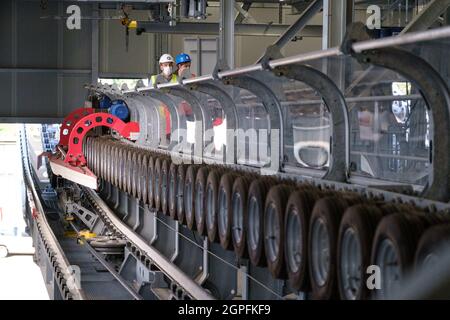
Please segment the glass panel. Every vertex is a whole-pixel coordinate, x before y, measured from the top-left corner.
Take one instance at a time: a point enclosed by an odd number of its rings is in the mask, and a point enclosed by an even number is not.
[[[331,121],[331,117],[327,107],[321,98],[320,94],[302,82],[282,77],[278,77],[270,72],[263,71],[252,73],[252,76],[263,81],[272,91],[280,102],[282,110],[283,122],[284,129],[283,136],[284,153],[283,157],[285,165],[291,167],[301,167],[326,171],[330,163],[330,140],[332,132]]]
[[[239,89],[235,100],[235,104],[237,108],[238,120],[238,127],[239,129],[237,133],[238,140],[237,155],[238,163],[256,166],[263,166],[269,163],[270,156],[268,148],[269,131],[270,129],[269,116],[264,107],[262,100],[253,93],[244,89]]]
[[[211,158],[223,159],[224,146],[226,146],[226,135],[227,131],[226,118],[223,108],[219,101],[212,96],[195,91],[193,92],[200,101],[205,113],[207,116],[205,126],[213,129],[211,131],[206,133],[207,141],[205,145],[205,151],[204,156]]]
[[[450,51],[450,39],[440,39],[440,40],[418,43],[411,45],[406,46],[402,46],[402,48],[411,52],[419,56],[433,66],[435,70],[439,73],[447,84],[450,85],[450,70],[448,60],[448,54]]]
[[[191,146],[195,143],[195,130],[196,126],[195,121],[195,117],[192,106],[191,107],[190,103],[176,96],[168,94],[168,95],[175,103],[177,107],[180,118],[180,126],[182,122],[186,122],[186,132],[181,132],[183,139],[186,139],[187,143],[187,150],[191,150]],[[168,136],[170,139],[170,130]],[[166,113],[170,117],[170,113]]]
[[[330,115],[326,106],[317,92],[299,81],[282,81],[285,98],[282,103],[284,114],[284,118],[285,160],[289,165],[309,168],[320,169],[328,167],[330,158],[330,137],[332,132]]]
[[[316,68],[327,73],[344,90],[349,112],[350,132],[350,156],[352,171],[354,175],[401,183],[413,184],[419,191],[427,184],[430,167],[429,163],[431,119],[428,109],[417,87],[400,75],[392,71],[378,67],[362,65],[350,57],[337,57],[313,61],[311,64]]]

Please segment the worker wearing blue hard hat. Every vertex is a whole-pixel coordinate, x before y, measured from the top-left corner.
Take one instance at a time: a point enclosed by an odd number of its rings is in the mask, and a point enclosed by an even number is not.
[[[175,60],[178,68],[177,74],[179,79],[185,79],[195,77],[195,75],[191,73],[190,69],[192,60],[190,56],[189,55],[185,53],[180,53],[182,54],[177,55]]]

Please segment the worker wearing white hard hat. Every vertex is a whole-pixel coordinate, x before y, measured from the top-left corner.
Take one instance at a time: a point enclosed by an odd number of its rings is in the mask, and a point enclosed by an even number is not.
[[[159,84],[173,82],[171,83],[175,83],[178,82],[178,78],[176,74],[175,75],[173,71],[175,61],[173,57],[169,54],[164,54],[160,57],[159,64],[161,73],[160,74],[151,76],[150,83],[151,86],[155,86]]]
[[[178,83],[178,75],[173,71],[175,60],[170,54],[163,54],[160,58],[159,62],[160,70],[160,74],[151,76],[150,81],[150,86],[155,88],[158,84],[169,83]],[[162,141],[162,143],[166,143],[170,141],[171,131],[171,122],[170,113],[167,106],[162,103],[159,107],[159,111],[161,116],[164,120],[163,123],[165,128],[160,128],[165,131],[166,141]]]

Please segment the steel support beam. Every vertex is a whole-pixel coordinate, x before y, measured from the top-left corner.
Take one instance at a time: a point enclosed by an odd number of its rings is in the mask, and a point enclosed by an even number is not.
[[[221,0],[220,5],[220,11],[221,15],[219,25],[219,60],[221,61],[230,68],[234,68],[235,54],[235,31],[234,16],[234,12],[235,0]]]
[[[293,39],[298,33],[304,29],[309,21],[322,9],[324,0],[314,0],[305,10],[299,17],[295,23],[285,30],[281,36],[276,40],[274,44],[281,49]]]
[[[425,30],[431,27],[436,20],[450,7],[450,0],[432,0],[427,6],[427,7],[420,12],[404,29],[402,32],[402,34],[410,32],[413,32]]]
[[[238,12],[235,19],[235,24],[239,24],[243,22],[246,18],[250,23],[256,23],[255,19],[250,15],[248,11],[251,8],[252,2],[244,2],[242,6],[238,5],[240,4],[235,3],[235,7]]]
[[[201,22],[195,23],[183,22],[177,23],[177,25],[172,27],[167,24],[156,22],[148,22],[138,22],[138,28],[137,33],[139,34],[143,32],[152,33],[181,34],[210,35],[219,35],[219,23],[205,23]],[[235,36],[268,36],[277,37],[283,34],[290,26],[288,25],[278,25],[256,24],[235,24]],[[303,37],[315,37],[319,38],[322,37],[322,26],[314,25],[310,26],[307,26],[298,34]]]
[[[347,25],[352,21],[352,17],[351,13],[353,9],[354,0],[343,0],[337,1],[327,0],[323,0],[323,38],[322,49],[327,49],[335,46],[339,46],[342,42],[345,36],[346,32]]]
[[[259,58],[257,62],[262,63],[267,63],[270,58],[277,58],[281,57],[281,49],[289,43],[297,34],[305,29],[308,22],[322,9],[323,5],[323,0],[314,0],[304,11],[297,20],[296,22],[286,29],[274,43],[266,49],[266,51],[263,56]],[[274,57],[274,53],[276,53],[278,57]]]
[[[92,69],[91,80],[92,84],[97,84],[99,76],[99,19],[98,21],[99,13],[98,4],[92,4],[92,13],[93,17],[92,24],[92,40],[91,38],[92,46],[92,63],[91,67]]]

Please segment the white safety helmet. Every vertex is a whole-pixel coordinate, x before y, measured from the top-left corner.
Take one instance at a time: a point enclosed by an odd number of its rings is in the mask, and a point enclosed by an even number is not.
[[[160,57],[159,64],[166,63],[174,63],[174,58],[169,54],[164,54]]]

